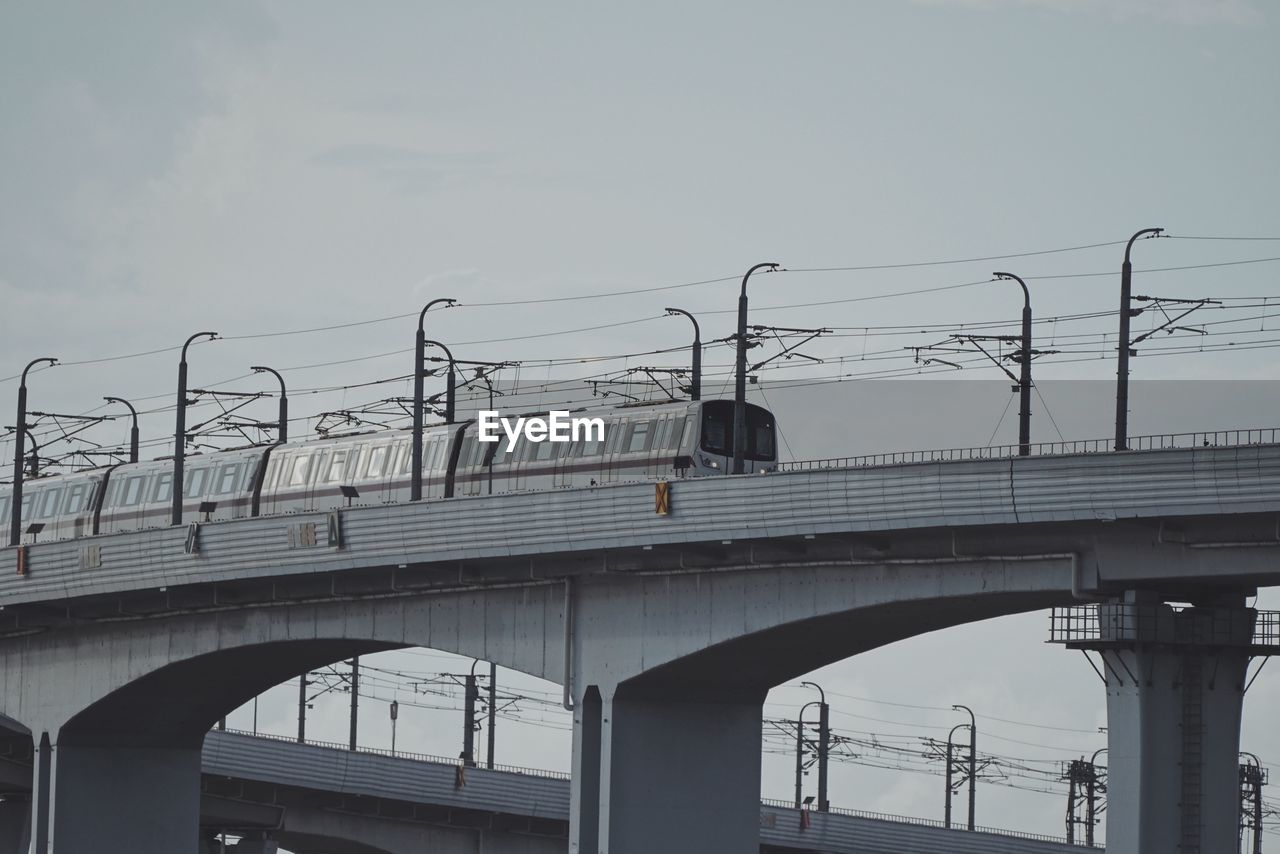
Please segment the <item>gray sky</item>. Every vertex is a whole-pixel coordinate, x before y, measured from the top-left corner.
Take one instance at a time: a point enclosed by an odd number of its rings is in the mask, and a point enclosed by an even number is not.
[[[574,365],[540,360],[640,353],[687,344],[687,322],[660,316],[666,304],[697,312],[707,341],[730,334],[739,275],[756,261],[778,261],[793,270],[962,259],[1122,241],[1138,228],[1163,225],[1176,235],[1280,237],[1276,13],[1258,0],[864,0],[860,2],[649,4],[620,8],[592,4],[4,3],[0,15],[0,380],[0,396],[14,394],[13,374],[36,355],[78,362],[32,375],[33,409],[93,412],[105,393],[138,401],[149,455],[166,454],[176,353],[93,361],[174,347],[196,330],[246,336],[397,317],[341,330],[204,343],[192,349],[192,385],[269,391],[247,365],[285,367],[298,417],[408,393],[407,381],[320,394],[303,391],[405,376],[416,313],[428,298],[452,296],[465,304],[427,322],[461,359],[524,361],[503,380],[547,389],[543,403],[591,397],[583,380],[642,365],[681,366],[684,352]],[[880,270],[772,273],[751,280],[752,322],[835,330],[803,348],[825,364],[793,359],[759,377],[798,458],[891,449],[886,444],[977,445],[1012,435],[998,372],[964,356],[964,372],[929,365],[937,380],[992,379],[990,386],[918,390],[897,410],[859,378],[915,372],[909,348],[941,340],[962,324],[1016,319],[1021,297],[1012,283],[985,283],[994,268],[1030,278],[1037,317],[1064,319],[1036,327],[1039,345],[1064,351],[1036,365],[1045,401],[1068,438],[1109,433],[1107,392],[1056,392],[1050,381],[1114,376],[1114,317],[1065,318],[1115,309],[1121,245],[1003,260]],[[1101,688],[1082,662],[1043,644],[1045,619],[1031,614],[905,642],[826,669],[820,679],[830,692],[945,708],[958,701],[1012,720],[1089,730],[1103,723]],[[1136,293],[1226,301],[1187,320],[1218,325],[1146,342],[1134,367],[1137,380],[1276,379],[1269,346],[1280,320],[1251,296],[1280,301],[1276,261],[1137,274]],[[1135,398],[1134,432],[1279,424],[1254,386],[1226,394],[1194,385]],[[837,805],[939,817],[941,781],[844,765],[832,779]],[[1280,242],[1177,240],[1138,243],[1138,271],[1280,257]],[[980,793],[979,821],[1047,833],[1061,832],[1061,798],[987,788]],[[954,715],[837,699],[836,725],[868,731],[882,725],[846,714],[951,727]],[[498,742],[507,762],[567,766],[565,731],[540,727],[533,737]],[[983,732],[1074,751],[1033,755],[1069,758],[1102,745],[1082,734],[988,722]],[[454,718],[425,712],[400,732],[416,749],[456,755]],[[787,759],[766,759],[765,794],[789,793]],[[708,349],[708,396],[724,389],[728,350]],[[481,306],[717,281],[648,293],[519,305]],[[292,714],[284,688],[261,720],[287,732]],[[806,693],[782,687],[771,699],[770,714],[792,714]],[[316,733],[342,738],[341,711],[321,704]],[[1245,745],[1280,762],[1280,744],[1255,726]],[[401,654],[399,669],[444,669],[446,660]],[[1249,696],[1255,709],[1280,691],[1265,673]],[[118,421],[90,434],[106,444],[122,441],[126,426]],[[1016,757],[1033,746],[994,741],[983,748]],[[1057,438],[1037,401],[1036,439]],[[270,400],[248,411],[269,419]]]

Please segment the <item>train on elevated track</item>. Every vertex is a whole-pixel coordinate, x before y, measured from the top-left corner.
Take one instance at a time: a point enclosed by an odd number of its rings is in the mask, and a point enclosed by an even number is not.
[[[733,400],[711,400],[636,405],[582,413],[603,420],[604,433],[567,442],[531,441],[522,436],[509,451],[506,437],[497,442],[479,442],[476,421],[424,427],[422,442],[422,495],[425,500],[728,473],[733,462]],[[186,455],[183,482],[184,520],[219,520],[326,510],[353,504],[373,505],[409,501],[411,484],[412,431],[389,430]],[[169,459],[120,464],[24,481],[21,530],[39,523],[39,539],[66,539],[168,526],[171,522],[173,461]],[[745,473],[772,471],[777,462],[776,425],[770,411],[748,403]],[[13,486],[0,484],[0,518],[9,519]]]

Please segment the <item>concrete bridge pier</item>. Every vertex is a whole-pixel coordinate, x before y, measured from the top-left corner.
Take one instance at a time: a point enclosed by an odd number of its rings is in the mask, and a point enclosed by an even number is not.
[[[64,732],[56,741],[42,737],[37,753],[31,809],[33,832],[33,854],[88,854],[102,850],[103,840],[117,840],[122,849],[139,854],[176,854],[199,851],[201,744],[121,744],[119,738],[105,733],[98,738]]]
[[[29,797],[16,794],[5,794],[0,802],[0,854],[25,854],[30,846],[29,837],[31,806]]]
[[[1107,854],[1214,854],[1236,850],[1238,843],[1238,753],[1246,673],[1251,655],[1263,649],[1255,635],[1256,610],[1244,607],[1244,595],[1235,594],[1205,599],[1177,611],[1155,594],[1130,592],[1120,601],[1099,606],[1096,639],[1072,645],[1100,652],[1106,681],[1108,724],[1108,793]]]
[[[625,685],[610,691],[590,687],[575,712],[574,769],[571,793],[570,854],[701,854],[710,850],[725,854],[755,854],[759,849],[760,724],[764,694],[699,696],[696,686],[660,693],[628,691]]]

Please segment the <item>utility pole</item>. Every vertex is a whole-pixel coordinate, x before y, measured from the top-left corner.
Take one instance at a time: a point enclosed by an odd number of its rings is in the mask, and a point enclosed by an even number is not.
[[[1020,399],[1019,424],[1019,455],[1026,456],[1030,454],[1030,439],[1031,393],[1032,385],[1031,374],[1032,346],[1032,312],[1028,287],[1023,279],[1013,274],[1005,272],[996,272],[992,275],[998,279],[1006,279],[1018,282],[1024,292],[1024,306],[1022,312],[1021,341],[1021,352],[1018,358],[1020,369],[1018,384]]]
[[[131,416],[130,445],[129,462],[134,463],[138,462],[139,450],[139,436],[138,415],[134,406],[127,400],[121,398],[108,396],[103,398],[105,402],[114,402],[122,404],[129,409]]]
[[[217,339],[217,332],[201,332],[190,336],[182,346],[178,372],[178,384],[176,406],[175,440],[171,486],[171,524],[175,526],[183,524],[185,446],[186,438],[187,377],[188,374],[187,350],[194,341],[201,338]]]
[[[803,707],[796,721],[795,779],[794,805],[797,810],[802,808],[803,786],[802,780],[804,767],[804,763],[803,712]]]
[[[422,472],[423,386],[423,366],[425,351],[425,341],[424,322],[426,313],[436,304],[454,305],[457,301],[448,297],[431,300],[421,311],[418,322],[415,341],[414,378],[414,393],[412,425],[413,432],[411,451],[411,491],[410,500],[415,501],[421,500],[422,494],[421,476]]]
[[[398,700],[393,700],[389,706],[389,710],[391,725],[391,756],[394,757],[396,752],[396,734],[398,715]]]
[[[1126,246],[1122,268],[1118,347],[1116,419],[1115,451],[1127,450],[1127,423],[1129,368],[1129,359],[1131,355],[1130,322],[1135,313],[1131,308],[1131,295],[1132,267],[1130,257],[1132,246],[1136,240],[1146,235],[1156,236],[1163,232],[1163,228],[1148,228],[1136,232],[1129,240]]]
[[[1242,751],[1240,755],[1248,758],[1239,767],[1240,791],[1240,854],[1262,854],[1263,811],[1262,789],[1267,783],[1267,772],[1261,765],[1257,755]],[[1244,844],[1245,829],[1251,830],[1251,847],[1246,851]]]
[[[20,546],[21,540],[24,441],[26,436],[27,396],[26,377],[31,368],[38,364],[47,363],[51,366],[57,364],[57,360],[49,356],[33,360],[22,370],[17,399],[17,421],[15,425],[15,452],[14,457],[9,546]]]
[[[738,308],[738,320],[736,342],[735,397],[732,465],[731,473],[740,474],[744,472],[744,459],[747,446],[746,409],[746,366],[748,302],[747,285],[752,274],[761,269],[778,270],[778,263],[767,262],[752,266],[743,277]]]
[[[307,678],[308,674],[304,671],[299,678],[298,717],[298,727],[297,742],[301,744],[305,743],[306,711],[307,699],[306,695],[308,682]]]
[[[1084,825],[1084,845],[1092,847],[1094,843],[1094,835],[1097,819],[1097,799],[1099,788],[1099,777],[1096,764],[1091,760],[1087,761],[1082,758],[1069,761],[1064,770],[1064,777],[1069,783],[1066,816],[1066,836],[1068,844],[1076,844],[1076,825]],[[1080,817],[1079,810],[1080,806],[1084,806],[1084,816]]]
[[[699,325],[693,314],[682,309],[668,307],[663,310],[669,315],[684,315],[692,322],[694,329],[694,339],[691,348],[691,379],[689,389],[690,399],[695,402],[701,399],[701,370],[702,348]]]
[[[350,662],[351,671],[350,678],[350,690],[351,694],[350,709],[350,721],[349,748],[352,752],[357,750],[357,735],[359,687],[359,656],[354,656]]]
[[[474,668],[475,662],[473,662],[472,671],[466,676],[464,691],[464,726],[462,759],[464,766],[476,766],[474,748],[475,722],[475,709],[479,693]]]
[[[264,366],[252,366],[251,370],[257,373],[269,373],[274,375],[280,386],[280,396],[278,404],[278,417],[277,444],[282,444],[288,441],[288,401],[286,384],[281,374],[272,368]]]
[[[825,699],[825,692],[818,684],[806,681],[800,685],[815,688],[820,693],[819,710],[819,736],[817,748],[818,778],[817,809],[824,812],[829,811],[828,786],[829,750],[830,746],[829,707]]]
[[[496,663],[490,662],[488,693],[488,718],[486,767],[490,769],[494,768],[495,761],[494,756],[495,751],[496,717]]]

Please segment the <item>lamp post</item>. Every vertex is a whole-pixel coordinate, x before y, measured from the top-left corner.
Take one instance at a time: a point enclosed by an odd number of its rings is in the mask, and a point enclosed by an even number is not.
[[[1032,313],[1029,290],[1024,280],[1018,276],[1007,272],[996,272],[992,275],[998,279],[1016,281],[1021,287],[1024,294],[1024,305],[1022,313],[1020,370],[1018,387],[1020,395],[1019,426],[1019,455],[1026,456],[1030,454],[1030,407],[1031,403]]]
[[[423,391],[423,365],[425,346],[424,322],[426,313],[436,304],[454,305],[457,301],[448,297],[431,300],[421,311],[418,322],[415,341],[414,389],[411,463],[412,467],[410,500],[417,501],[422,498],[422,461]]]
[[[131,415],[132,423],[130,433],[130,443],[129,462],[134,463],[138,462],[139,450],[139,438],[138,415],[134,406],[128,401],[122,398],[105,396],[103,401],[120,403],[127,407]]]
[[[391,756],[394,757],[396,752],[396,732],[399,706],[398,701],[393,699],[389,707],[389,711],[391,724]]]
[[[436,346],[445,352],[448,363],[448,369],[446,381],[446,398],[444,416],[446,423],[453,423],[456,415],[456,392],[455,361],[449,349],[443,343],[432,340],[426,340],[423,345]]]
[[[1086,845],[1090,847],[1094,845],[1097,816],[1096,802],[1098,791],[1098,784],[1099,778],[1097,766],[1098,755],[1109,750],[1104,747],[1097,750],[1091,755],[1090,762],[1091,772],[1086,784]]]
[[[699,325],[694,315],[687,311],[677,308],[668,307],[664,309],[669,315],[684,315],[692,322],[694,329],[694,338],[691,350],[691,368],[690,399],[694,401],[701,400],[701,368],[702,348]]]
[[[821,686],[813,682],[805,681],[800,685],[811,687],[817,690],[820,695],[819,712],[820,710],[819,729],[818,763],[818,784],[817,807],[819,811],[825,812],[829,810],[828,789],[829,748],[830,738],[829,715],[829,707],[825,699],[825,693]]]
[[[284,379],[278,371],[266,366],[252,366],[251,370],[257,373],[269,373],[275,376],[280,386],[280,397],[278,411],[278,443],[282,444],[288,441],[288,402],[286,384]]]
[[[183,520],[183,485],[185,454],[185,439],[187,395],[187,350],[194,341],[203,337],[214,341],[217,337],[217,332],[200,332],[189,337],[182,347],[178,373],[178,380],[173,473],[171,488],[171,525],[181,525]]]
[[[966,706],[957,704],[952,706],[953,710],[962,710],[968,713],[970,717],[970,740],[968,762],[968,830],[973,831],[975,827],[975,800],[976,778],[976,719],[974,713]]]
[[[795,777],[795,794],[794,803],[797,810],[802,807],[802,788],[804,745],[803,729],[804,725],[804,713],[810,706],[821,705],[821,701],[810,701],[802,706],[797,719],[796,752]]]
[[[753,265],[743,277],[738,307],[738,319],[735,382],[735,395],[732,474],[741,474],[744,470],[744,458],[747,445],[746,424],[746,358],[747,342],[746,338],[748,306],[747,285],[752,274],[761,269],[777,270],[780,264],[773,262],[767,262]]]
[[[24,440],[26,436],[27,394],[26,377],[32,367],[44,363],[53,366],[57,364],[57,359],[53,357],[43,357],[31,361],[22,371],[17,399],[17,417],[14,440],[15,446],[13,472],[13,486],[11,499],[10,528],[9,545],[16,546],[20,544],[22,507]]]
[[[1131,308],[1131,291],[1132,269],[1130,258],[1132,247],[1136,240],[1146,235],[1158,235],[1163,232],[1164,228],[1148,228],[1136,232],[1129,240],[1126,246],[1122,268],[1118,350],[1115,451],[1127,450],[1127,419],[1130,346],[1130,322],[1133,315]]]

